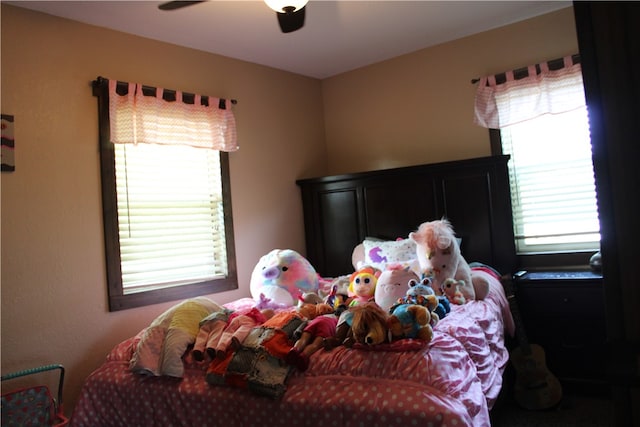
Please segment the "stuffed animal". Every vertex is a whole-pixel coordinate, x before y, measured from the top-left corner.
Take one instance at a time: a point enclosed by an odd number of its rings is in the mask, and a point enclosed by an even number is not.
[[[194,343],[198,334],[201,320],[214,312],[221,312],[225,309],[216,303],[204,297],[198,297],[185,300],[169,308],[155,319],[145,330],[130,361],[130,369],[136,373],[153,376],[160,376],[183,377],[184,367],[182,356],[190,345]]]
[[[393,304],[397,303],[398,299],[404,297],[406,293],[406,285],[411,280],[419,281],[418,275],[412,270],[410,266],[406,266],[399,264],[389,265],[380,275],[377,280],[374,296],[375,301],[384,311],[388,311]]]
[[[212,349],[227,325],[229,317],[234,311],[224,307],[221,311],[215,311],[204,318],[199,323],[199,330],[197,334],[192,352],[193,357],[197,361],[203,361],[206,353],[212,357],[217,356],[209,352],[205,353],[208,349]]]
[[[312,303],[304,303],[299,306],[296,310],[299,315],[306,320],[310,320],[320,315],[328,314],[333,312],[334,310],[331,306],[325,303],[314,304]]]
[[[250,291],[253,298],[260,303],[260,308],[280,308],[284,306],[295,306],[304,293],[316,293],[319,286],[318,274],[312,265],[299,253],[290,249],[275,249],[260,258],[252,273],[250,281]]]
[[[338,346],[342,345],[350,348],[355,342],[353,337],[351,328],[353,320],[353,307],[345,308],[339,314],[334,336],[326,337],[323,343],[325,351],[328,351]],[[363,307],[365,304],[362,304]]]
[[[400,304],[394,307],[388,322],[390,334],[393,340],[397,340],[407,338],[417,339],[430,342],[433,336],[433,329],[431,325],[431,315],[428,308],[424,306],[415,304]]]
[[[367,345],[375,345],[384,343],[389,341],[388,322],[389,314],[383,310],[373,301],[359,304],[350,307],[341,313],[338,322],[335,335],[324,340],[324,346],[325,350],[330,350],[337,346],[342,345],[349,347],[356,343]]]
[[[351,299],[348,306],[352,306],[370,301],[374,299],[376,285],[380,271],[368,266],[354,272],[350,277],[348,292]]]
[[[313,292],[304,292],[299,298],[298,305],[307,304],[305,303],[312,304],[317,304],[324,303],[324,301],[322,297],[317,293]]]
[[[354,342],[366,345],[374,345],[381,344],[388,341],[388,314],[377,305],[373,300],[367,303],[356,305],[349,310],[352,314],[351,327],[351,334]]]
[[[399,303],[412,304],[416,304],[424,306],[428,308],[432,315],[431,323],[434,327],[438,320],[443,319],[450,311],[450,305],[446,296],[437,296],[431,287],[432,279],[429,277],[425,277],[420,281],[411,278],[408,283],[408,288],[404,297],[398,300]]]
[[[305,371],[308,367],[311,355],[324,346],[325,339],[335,336],[338,321],[338,317],[331,306],[327,304],[316,304],[316,316],[307,322],[302,330],[300,335],[294,345],[285,358],[285,362],[297,368],[301,371]]]
[[[326,297],[324,302],[328,304],[337,310],[341,307],[346,307],[348,303],[349,274],[344,276],[340,276],[336,278],[331,282],[329,294]]]
[[[451,278],[448,278],[443,282],[442,287],[442,291],[447,297],[449,301],[456,304],[461,305],[466,303],[466,299],[460,290],[460,286],[464,283],[461,281],[457,281]]]
[[[432,288],[438,294],[443,282],[449,277],[465,283],[459,287],[466,300],[483,299],[488,294],[489,285],[486,279],[480,276],[472,277],[472,272],[468,264],[461,254],[459,244],[449,220],[443,219],[420,224],[417,231],[409,234],[409,238],[415,241],[417,246],[417,258],[424,273],[433,274]]]
[[[226,325],[222,331],[209,335],[206,349],[207,353],[212,359],[216,357],[221,360],[225,359],[228,352],[232,350],[237,350],[253,328],[262,324],[275,313],[266,314],[270,310],[259,310],[255,307],[247,310],[241,310],[230,314]]]

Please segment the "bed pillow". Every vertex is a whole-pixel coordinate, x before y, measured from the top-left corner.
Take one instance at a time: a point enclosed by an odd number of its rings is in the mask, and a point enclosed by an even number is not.
[[[416,243],[412,240],[407,238],[394,241],[381,241],[366,239],[363,242],[364,256],[364,264],[369,265],[380,270],[384,270],[387,265],[392,264],[411,264],[417,259],[416,250]]]

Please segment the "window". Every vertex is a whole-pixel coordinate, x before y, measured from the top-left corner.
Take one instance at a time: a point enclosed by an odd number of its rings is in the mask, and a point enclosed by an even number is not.
[[[101,168],[109,307],[113,311],[223,291],[237,288],[229,179],[228,152],[179,143],[113,143],[122,136],[119,131],[111,128],[108,81],[99,78],[94,85],[99,101]],[[197,114],[188,114],[188,121],[165,121],[165,115],[161,109],[154,112],[161,120],[153,125],[153,133],[183,140],[181,127],[192,129],[208,128]],[[136,89],[121,83],[115,87],[119,94],[127,94]],[[137,111],[134,122],[144,120],[145,115]],[[137,139],[143,132],[138,129],[134,133]],[[179,102],[174,98],[169,104]]]
[[[592,252],[598,249],[600,238],[587,112],[585,108],[557,115],[548,115],[500,129],[503,153],[511,156],[509,167],[517,253],[563,252],[585,250]]]
[[[586,263],[589,256],[599,249],[600,236],[588,117],[579,65],[564,57],[557,70],[548,70],[549,64],[538,64],[537,69],[527,68],[527,77],[517,80],[512,73],[504,76],[506,87],[491,94],[494,104],[485,111],[495,108],[496,117],[483,122],[495,128],[491,133],[494,154],[510,154],[509,168],[516,249],[521,260],[538,256],[549,263],[550,255],[562,260],[562,264]],[[528,111],[529,104],[547,104],[533,112]],[[571,262],[559,254],[577,255]]]

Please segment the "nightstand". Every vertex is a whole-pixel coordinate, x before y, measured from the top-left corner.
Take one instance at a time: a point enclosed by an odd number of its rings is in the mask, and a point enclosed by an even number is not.
[[[602,276],[589,271],[556,271],[554,272],[528,272],[516,274],[513,281],[516,299],[529,342],[541,345],[546,353],[546,363],[549,370],[565,384],[576,383],[605,383],[605,340],[606,340],[603,285]]]

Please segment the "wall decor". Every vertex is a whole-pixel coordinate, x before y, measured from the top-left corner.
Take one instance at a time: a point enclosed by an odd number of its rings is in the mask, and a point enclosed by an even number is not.
[[[14,115],[9,115],[1,114],[1,172],[11,172],[15,171],[15,156],[14,121]]]

